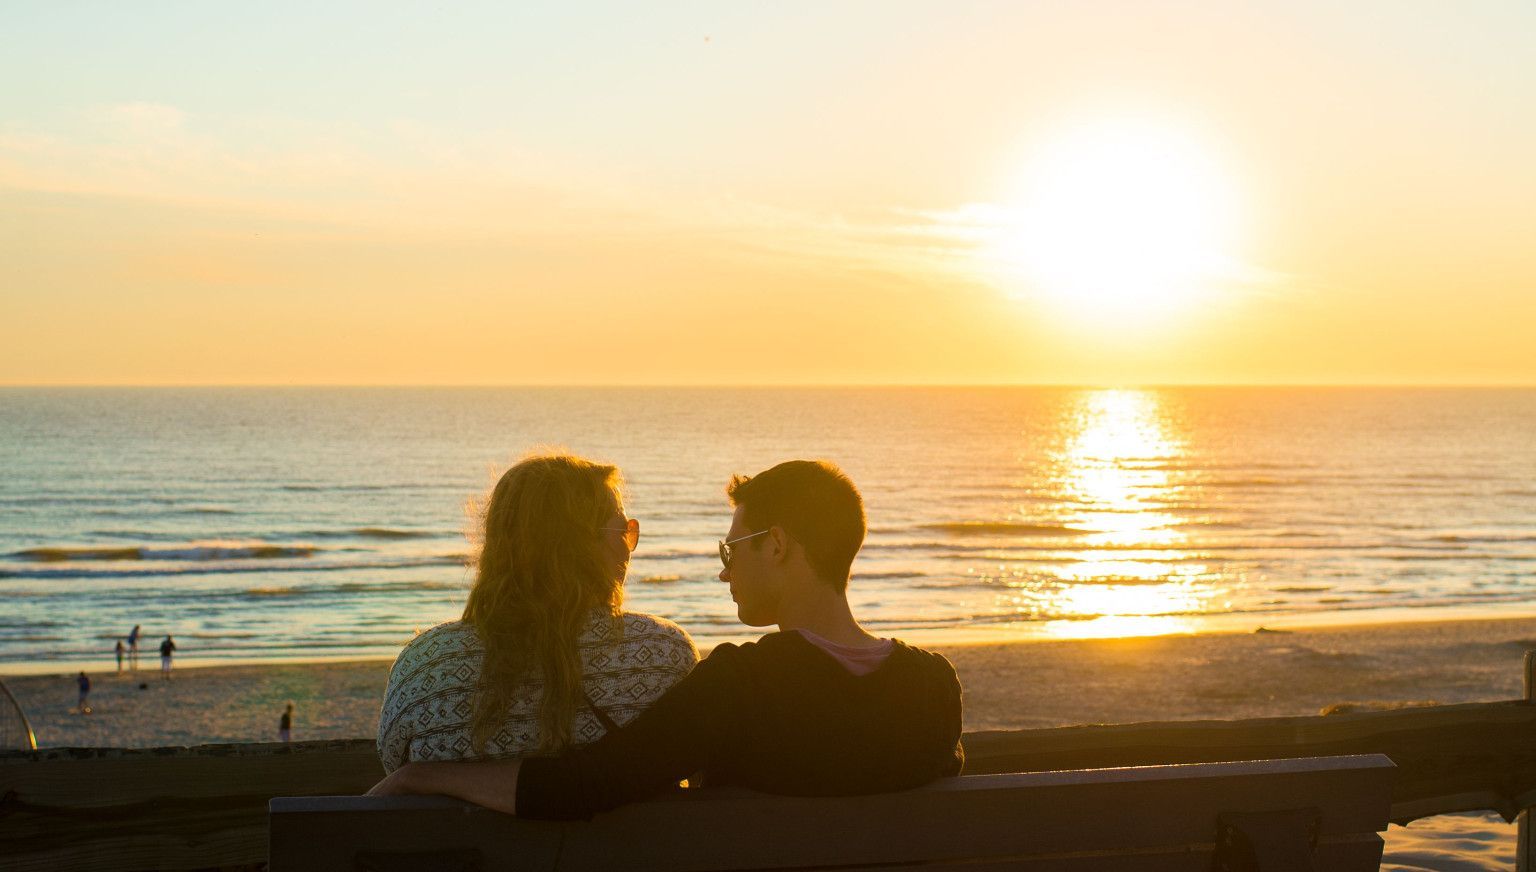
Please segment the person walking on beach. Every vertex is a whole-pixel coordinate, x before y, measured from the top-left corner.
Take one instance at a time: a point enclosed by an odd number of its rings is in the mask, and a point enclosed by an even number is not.
[[[128,637],[130,667],[131,671],[137,672],[139,664],[139,641],[141,629],[139,624],[135,624]]]
[[[699,656],[685,631],[662,618],[622,610],[623,583],[639,534],[639,522],[624,515],[619,469],[567,454],[541,454],[525,458],[503,473],[484,502],[476,577],[460,621],[445,623],[420,634],[403,649],[391,671],[378,725],[377,750],[386,773],[411,762],[552,753],[591,742],[635,717],[690,672]]]
[[[280,718],[278,733],[281,742],[287,743],[291,741],[292,720],[295,709],[294,703],[288,702],[283,713]]]
[[[117,670],[117,674],[122,674],[125,651],[125,645],[123,639],[117,638],[115,645],[115,651]]]
[[[173,654],[177,647],[173,640],[171,634],[167,635],[160,645],[159,649],[161,658],[161,672],[163,679],[170,680],[171,676]]]
[[[78,694],[78,699],[77,708],[80,714],[90,714],[91,710],[88,704],[88,698],[91,688],[91,680],[84,671],[80,671],[77,678]]]
[[[732,785],[782,795],[849,795],[903,790],[962,771],[961,689],[953,668],[943,656],[866,633],[853,616],[845,593],[851,566],[867,530],[862,500],[852,482],[832,463],[791,460],[751,477],[737,475],[726,490],[736,508],[726,539],[719,542],[722,581],[728,583],[742,623],[780,628],[754,643],[718,645],[693,671],[632,722],[591,744],[556,756],[454,763],[412,763],[393,772],[371,790],[370,795],[445,794],[526,818],[577,819],[655,794],[699,773],[708,786]]]

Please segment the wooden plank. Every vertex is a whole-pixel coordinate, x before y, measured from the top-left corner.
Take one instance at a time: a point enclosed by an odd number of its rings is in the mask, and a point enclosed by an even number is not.
[[[1184,762],[1376,753],[1388,754],[1400,768],[1392,820],[1400,823],[1431,813],[1461,810],[1465,807],[1436,808],[1435,799],[1480,794],[1491,798],[1488,807],[1514,819],[1517,798],[1536,788],[1536,744],[1528,740],[1536,731],[1536,707],[1519,701],[1408,709],[1337,716],[1072,727],[1052,730],[1002,731],[966,734],[967,772],[1013,772]]]
[[[337,870],[353,869],[357,844],[364,841],[373,852],[393,854],[402,860],[434,851],[478,850],[482,868],[519,872],[551,872],[556,869],[565,828],[562,824],[521,820],[460,802],[439,797],[368,798],[364,797],[327,797],[312,801],[274,799],[269,853],[271,870],[294,869]],[[359,803],[369,809],[365,815],[355,812]]]
[[[7,870],[100,869],[189,869],[261,863],[266,860],[266,804],[271,796],[288,793],[362,793],[383,775],[371,741],[205,746],[194,749],[56,749],[0,759],[0,837]]]
[[[41,848],[27,840],[0,843],[0,867],[9,872],[58,872],[62,870],[142,870],[146,869],[185,870],[251,866],[265,862],[266,821],[234,827],[222,820],[203,835],[191,837],[179,832],[160,832],[162,822],[147,818],[125,827],[109,827],[98,832],[92,827],[87,835],[76,834],[77,842],[61,845],[54,839]],[[183,830],[187,822],[181,821],[166,830]],[[253,846],[262,846],[263,850],[253,852]]]
[[[1317,807],[1327,852],[1361,853],[1360,835],[1385,828],[1393,766],[1385,757],[1238,763],[959,778],[904,793],[859,797],[790,798],[731,791],[692,791],[674,798],[628,806],[586,823],[554,824],[520,821],[469,806],[441,806],[374,798],[272,801],[272,870],[336,868],[351,861],[340,842],[375,845],[382,829],[392,829],[392,849],[421,851],[474,845],[492,865],[508,852],[525,858],[558,828],[566,834],[557,852],[559,870],[611,868],[701,870],[883,866],[914,863],[956,863],[1007,857],[1083,865],[1087,846],[1099,855],[1131,854],[1164,866],[1208,868],[1218,813]],[[318,862],[306,860],[300,846],[319,833],[329,833],[330,844]],[[395,816],[399,824],[380,823],[380,816]]]
[[[111,807],[154,800],[175,801],[264,794],[267,799],[297,785],[296,795],[357,793],[365,790],[384,776],[372,741],[207,745],[189,749],[63,749],[6,755],[0,759],[0,793],[14,789],[30,804],[80,809]]]
[[[1102,872],[1210,872],[1214,857],[1210,845],[1184,850],[1151,850],[1126,854],[1086,850],[1056,855],[1026,855],[983,860],[969,860],[950,863],[898,864],[867,867],[885,872],[931,872],[935,870],[952,869],[968,872]],[[1382,839],[1373,833],[1322,841],[1312,856],[1314,868],[1326,872],[1349,872],[1379,869],[1384,845]]]

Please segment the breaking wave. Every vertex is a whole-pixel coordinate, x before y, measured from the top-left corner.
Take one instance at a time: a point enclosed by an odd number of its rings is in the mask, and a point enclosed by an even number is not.
[[[430,538],[437,534],[428,531],[410,530],[376,527],[364,527],[351,530],[351,534],[358,537],[391,540],[425,538]]]
[[[0,579],[31,579],[42,580],[146,578],[253,573],[308,572],[331,572],[347,570],[393,570],[425,567],[464,566],[463,558],[455,554],[429,557],[385,560],[292,563],[286,564],[254,563],[238,564],[194,564],[182,566],[101,569],[83,566],[42,567],[0,571]]]
[[[278,545],[265,543],[202,545],[194,543],[180,548],[136,547],[51,547],[26,549],[9,554],[13,559],[50,563],[85,561],[204,561],[256,559],[305,558],[312,556],[318,549],[312,546],[294,545]]]

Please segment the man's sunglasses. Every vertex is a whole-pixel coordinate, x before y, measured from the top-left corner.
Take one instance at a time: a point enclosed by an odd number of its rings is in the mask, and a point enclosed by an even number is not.
[[[756,532],[731,540],[722,540],[718,542],[720,559],[727,570],[730,566],[734,555],[734,550],[733,546],[737,543],[763,534],[770,531],[766,529],[761,531]]]
[[[637,519],[630,518],[625,521],[625,527],[599,527],[600,530],[619,533],[623,534],[624,541],[629,551],[633,552],[638,546],[640,530],[640,525]]]

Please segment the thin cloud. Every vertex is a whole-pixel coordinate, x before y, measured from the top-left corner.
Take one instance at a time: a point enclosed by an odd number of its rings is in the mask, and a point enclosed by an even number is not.
[[[739,259],[788,260],[809,269],[832,269],[933,283],[979,284],[967,242],[958,231],[966,222],[981,227],[987,216],[961,210],[941,221],[936,212],[875,210],[862,214],[816,212],[751,201],[716,189],[651,183],[637,167],[585,163],[528,149],[505,131],[463,137],[410,119],[394,119],[375,127],[309,123],[282,117],[196,114],[161,103],[135,102],[81,109],[45,129],[12,123],[0,127],[0,188],[146,200],[194,212],[243,215],[280,222],[287,232],[300,236],[361,235],[421,244],[444,240],[542,239],[552,245],[597,245],[602,239],[659,237],[695,241],[715,254]]]

